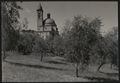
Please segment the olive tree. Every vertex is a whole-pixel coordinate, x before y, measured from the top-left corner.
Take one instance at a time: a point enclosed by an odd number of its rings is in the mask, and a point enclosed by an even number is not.
[[[79,64],[80,66],[81,64],[81,70],[84,70],[84,65],[88,65],[90,57],[90,54],[89,54],[91,50],[91,49],[95,42],[97,42],[98,37],[101,24],[101,20],[98,18],[96,18],[91,21],[89,21],[87,17],[78,16],[74,17],[74,18],[72,22],[72,27],[68,33],[69,34],[65,37],[66,41],[65,39],[66,43],[66,51],[67,55],[66,55],[68,60],[76,64],[76,68],[75,66],[76,72],[76,76],[78,77]]]
[[[46,41],[38,35],[37,35],[34,42],[33,49],[32,48],[33,52],[34,52],[38,54],[40,54],[41,58],[41,62],[43,59],[43,58],[46,54],[48,50],[48,45]]]
[[[117,31],[118,33],[117,27],[115,28],[111,31],[107,33],[105,34],[107,35],[101,36],[103,35],[99,36],[98,41],[98,43],[97,41],[93,47],[91,53],[92,51],[93,58],[90,60],[93,60],[95,58],[96,61],[93,62],[98,63],[98,66],[97,71],[99,71],[102,66],[108,62],[106,61],[110,61],[111,60],[112,61],[111,64],[115,62],[115,61],[117,61],[118,51],[118,35]],[[117,63],[119,62],[116,62]]]

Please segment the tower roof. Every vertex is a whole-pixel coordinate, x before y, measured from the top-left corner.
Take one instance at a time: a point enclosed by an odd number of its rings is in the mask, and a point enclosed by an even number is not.
[[[41,3],[39,3],[37,11],[42,10],[43,12],[43,9]]]

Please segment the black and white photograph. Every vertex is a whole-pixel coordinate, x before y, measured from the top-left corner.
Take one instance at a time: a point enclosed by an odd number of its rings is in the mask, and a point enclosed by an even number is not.
[[[118,42],[118,1],[2,1],[1,4],[1,56],[2,82],[102,82],[111,81],[115,82],[119,81],[119,65]]]

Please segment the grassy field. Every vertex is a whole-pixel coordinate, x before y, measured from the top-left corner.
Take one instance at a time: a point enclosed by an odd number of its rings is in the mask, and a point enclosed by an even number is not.
[[[11,55],[6,58],[6,61],[2,62],[2,81],[5,82],[75,82],[80,81],[78,82],[89,81],[113,81],[118,80],[118,71],[113,69],[110,69],[108,64],[107,66],[107,64],[101,68],[101,72],[98,73],[94,72],[94,69],[96,69],[96,67],[89,67],[89,70],[91,71],[87,71],[83,73],[79,73],[79,76],[81,77],[75,77],[75,73],[74,64],[66,62],[64,59],[65,58],[57,57],[44,57],[43,62],[40,61],[40,57],[38,56],[28,55],[30,56],[16,55],[11,54]]]

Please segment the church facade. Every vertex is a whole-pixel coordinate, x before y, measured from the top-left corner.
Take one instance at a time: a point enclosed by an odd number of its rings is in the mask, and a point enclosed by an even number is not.
[[[37,31],[41,38],[42,37],[44,39],[45,39],[50,36],[53,37],[56,35],[59,35],[58,29],[56,24],[54,20],[51,18],[50,13],[48,13],[46,18],[44,20],[43,15],[43,9],[40,3],[37,10]]]

